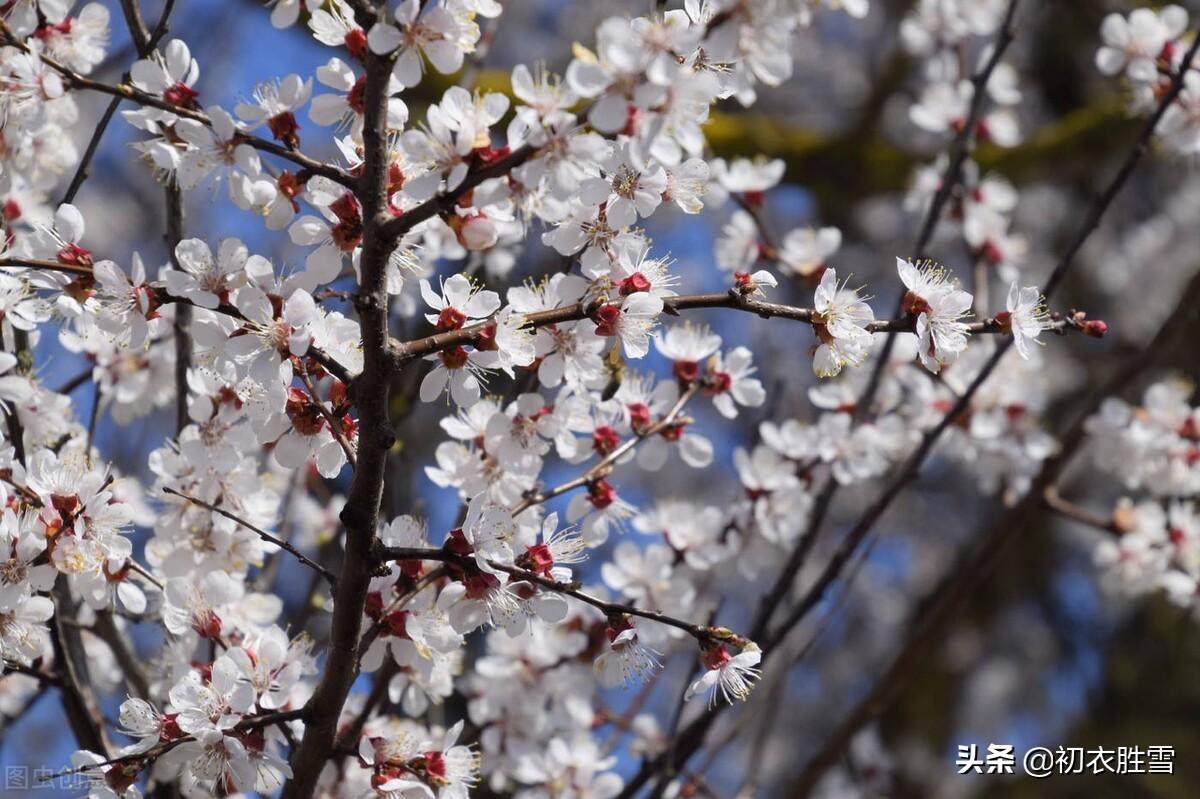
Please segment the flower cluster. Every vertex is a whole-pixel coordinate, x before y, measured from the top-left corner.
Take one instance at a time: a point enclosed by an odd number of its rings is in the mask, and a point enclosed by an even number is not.
[[[1200,593],[1200,521],[1194,499],[1200,487],[1200,447],[1200,409],[1190,404],[1194,386],[1178,378],[1152,384],[1146,390],[1138,407],[1116,398],[1107,399],[1097,413],[1086,421],[1093,462],[1103,471],[1120,480],[1124,490],[1140,494],[1141,499],[1121,498],[1105,523],[1106,535],[1095,547],[1094,560],[1114,589],[1133,596],[1162,589],[1176,605],[1194,610]]]
[[[1059,445],[1041,423],[1056,386],[1036,380],[1046,331],[1104,334],[1104,322],[1051,314],[1026,268],[1014,186],[970,161],[976,143],[1017,144],[1017,74],[982,45],[1004,26],[1004,3],[922,0],[906,15],[900,37],[921,67],[907,121],[960,152],[918,167],[903,206],[932,230],[907,259],[891,248],[872,291],[900,297],[887,313],[851,270],[839,227],[792,219],[777,241],[771,227],[787,165],[777,158],[714,157],[706,126],[717,103],[749,105],[792,75],[795,35],[827,10],[865,17],[867,0],[695,0],[639,18],[607,17],[557,76],[541,64],[512,66],[504,91],[430,80],[475,68],[503,6],[494,0],[271,0],[270,24],[309,33],[328,53],[314,73],[271,75],[222,105],[185,40],[154,34],[119,85],[87,79],[107,55],[110,20],[103,4],[0,0],[0,339],[0,657],[25,678],[66,683],[64,657],[90,661],[129,684],[116,731],[132,742],[79,750],[72,765],[94,779],[93,795],[135,797],[140,785],[175,783],[186,796],[273,791],[290,779],[329,797],[461,799],[479,782],[514,797],[617,795],[620,759],[593,734],[608,724],[630,753],[651,757],[669,749],[653,714],[612,710],[617,688],[651,680],[680,652],[694,668],[682,696],[715,706],[747,700],[782,634],[756,642],[734,631],[725,595],[793,580],[780,567],[815,539],[824,489],[881,483],[928,443],[990,491],[1018,498]],[[1123,508],[1131,560],[1179,597],[1200,574],[1194,507],[1166,498],[1196,493],[1196,412],[1176,388],[1157,386],[1140,410],[1111,402],[1089,426],[1101,460],[1118,466],[1130,489],[1152,487],[1161,501]],[[169,246],[159,260],[111,249],[62,185],[90,164],[68,136],[86,89],[119,98],[138,161],[167,188]],[[1100,70],[1126,73],[1146,107],[1176,70],[1186,15],[1174,7],[1105,20]],[[187,231],[182,196],[205,190],[286,248]],[[703,309],[778,320],[804,339],[781,357],[708,320],[678,318]],[[715,223],[711,273],[666,251],[659,232],[701,214]],[[136,474],[119,475],[95,435],[98,419],[155,433]],[[768,366],[822,379],[806,393],[813,412],[768,403]],[[1192,73],[1163,128],[1183,153],[1195,137]],[[146,664],[123,638],[134,624],[155,625],[164,639]],[[85,367],[61,384],[34,359],[62,349]],[[432,485],[427,519],[415,516],[400,464]],[[411,413],[435,440],[422,453],[403,430]],[[334,647],[308,634],[332,607]],[[953,271],[923,257],[938,242],[951,245]],[[716,424],[741,418],[748,436],[731,441]],[[304,152],[316,140],[338,155],[322,162]],[[86,690],[115,694],[119,685],[97,676]],[[992,355],[1010,343],[1021,354],[996,367]],[[73,405],[73,391],[94,384],[91,405]],[[705,484],[650,492],[678,476]],[[529,277],[529,250],[552,256]],[[95,631],[75,646],[68,623]],[[351,691],[361,672],[375,682],[370,692]],[[312,585],[290,583],[305,568]]]

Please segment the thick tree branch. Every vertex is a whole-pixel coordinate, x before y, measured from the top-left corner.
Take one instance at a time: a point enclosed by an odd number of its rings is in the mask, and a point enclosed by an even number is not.
[[[388,209],[389,152],[387,122],[388,86],[393,65],[392,59],[368,52],[365,58],[364,119],[363,131],[364,157],[362,176],[357,192],[364,220],[360,269],[360,285],[355,304],[361,328],[364,356],[364,370],[356,381],[354,397],[359,410],[359,432],[356,468],[341,518],[345,528],[345,558],[335,594],[331,636],[320,680],[308,705],[308,717],[304,737],[290,759],[293,775],[282,791],[284,799],[309,799],[324,765],[334,752],[337,722],[347,696],[359,670],[358,646],[365,599],[373,570],[372,550],[376,539],[388,452],[396,441],[388,420],[388,397],[392,358],[388,326],[388,300],[386,270],[394,239],[384,229],[393,219]]]

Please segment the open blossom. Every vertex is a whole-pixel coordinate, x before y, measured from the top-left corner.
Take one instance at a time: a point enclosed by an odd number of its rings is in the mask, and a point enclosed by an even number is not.
[[[1126,17],[1116,13],[1109,14],[1103,20],[1100,31],[1104,44],[1097,52],[1095,59],[1097,68],[1105,74],[1114,75],[1123,71],[1132,80],[1142,82],[1154,82],[1158,76],[1157,63],[1168,44],[1178,38],[1187,29],[1188,15],[1185,9],[1177,5],[1168,5],[1157,11],[1149,8],[1136,8]]]
[[[718,693],[728,702],[736,700],[744,701],[748,698],[754,682],[761,672],[756,668],[761,660],[762,654],[756,647],[748,647],[736,655],[730,655],[728,649],[719,644],[702,652],[701,660],[706,669],[705,673],[688,687],[684,699],[690,699],[695,695],[703,693],[707,694],[710,708],[715,704]]]
[[[481,290],[464,275],[455,274],[443,282],[440,295],[434,291],[428,280],[420,280],[422,297],[425,301],[436,313],[426,314],[426,319],[440,331],[455,330],[488,317],[500,307],[500,297],[493,291]]]
[[[916,331],[919,342],[918,354],[923,365],[930,371],[936,373],[943,367],[954,362],[967,347],[968,327],[960,320],[971,313],[972,295],[958,288],[944,269],[930,262],[915,264],[897,257],[897,269],[907,292],[904,299],[904,311],[916,317]]]
[[[813,368],[818,377],[835,377],[846,365],[859,366],[869,353],[873,337],[865,326],[875,318],[869,305],[859,297],[858,290],[838,283],[835,269],[826,269],[815,292],[813,322],[814,328],[821,342],[814,355]]]
[[[602,684],[611,687],[644,681],[655,671],[661,667],[660,654],[640,641],[634,619],[626,617],[610,618],[604,629],[609,647],[595,659],[594,668]]]
[[[255,87],[251,102],[240,102],[235,109],[238,116],[250,123],[252,128],[265,123],[273,137],[293,149],[299,146],[299,125],[296,119],[296,111],[307,102],[311,95],[312,79],[302,80],[299,75],[291,74],[280,80],[264,82]]]
[[[299,19],[302,10],[312,12],[320,6],[322,0],[272,0],[269,4],[272,8],[270,19],[273,26],[277,28],[286,28],[295,24]]]
[[[147,58],[137,61],[132,67],[130,73],[133,84],[138,88],[149,93],[160,96],[169,104],[183,108],[193,108],[197,106],[198,93],[193,87],[199,77],[199,66],[185,43],[179,39],[174,39],[167,43],[163,54],[156,51]]]
[[[828,260],[841,246],[842,238],[841,231],[833,227],[824,227],[819,229],[801,228],[790,231],[784,238],[777,257],[783,271],[802,277],[819,277]]]
[[[175,256],[180,269],[166,272],[167,289],[171,295],[185,299],[202,307],[213,309],[222,303],[228,303],[233,290],[241,286],[245,280],[245,269],[250,260],[262,256],[251,255],[245,245],[238,239],[230,238],[221,241],[215,258],[207,243],[198,239],[185,239],[176,246]]]
[[[667,174],[661,165],[646,162],[638,152],[627,147],[616,149],[613,154],[603,165],[604,177],[585,180],[580,188],[580,197],[585,204],[596,205],[604,204],[607,222],[615,228],[625,228],[635,223],[639,217],[649,217],[657,209],[667,188]]]
[[[354,11],[345,0],[329,0],[312,9],[308,24],[314,38],[321,43],[333,47],[345,47],[351,56],[360,60],[366,52],[368,44],[366,32],[357,24]]]
[[[640,358],[645,356],[648,351],[651,332],[657,324],[658,317],[664,306],[662,298],[648,292],[636,292],[625,298],[620,304],[606,303],[597,309],[594,316],[597,335],[615,337],[619,339],[623,351],[631,358]]]
[[[175,122],[175,132],[191,146],[180,156],[176,174],[182,189],[192,189],[214,172],[228,176],[232,175],[235,168],[247,175],[256,175],[261,172],[261,164],[257,152],[247,144],[239,142],[240,131],[232,116],[223,109],[213,106],[206,110],[211,125],[206,125],[191,119],[180,119]]]
[[[368,43],[372,52],[383,55],[399,51],[393,72],[403,86],[411,87],[420,82],[423,70],[423,56],[442,74],[455,73],[462,65],[464,54],[478,36],[477,28],[473,33],[467,25],[448,9],[441,6],[434,7],[423,13],[420,0],[401,0],[395,11],[395,25],[383,22],[374,24],[368,33]]]
[[[691,751],[713,737],[674,746],[663,700],[752,701],[764,654],[736,629],[781,642],[798,613],[819,638],[805,657],[839,658],[905,639],[882,633],[908,616],[962,542],[905,530],[891,500],[919,510],[932,490],[951,538],[982,499],[941,490],[969,484],[1024,513],[1054,456],[1070,454],[1048,414],[1083,378],[1041,332],[1102,334],[1105,324],[1077,310],[1063,321],[1019,272],[1044,266],[1076,193],[1039,178],[1035,145],[1011,184],[990,145],[1017,143],[1019,118],[1052,126],[1070,86],[1027,84],[1031,16],[1005,32],[1007,0],[929,0],[878,5],[867,29],[868,0],[702,0],[581,7],[496,0],[262,0],[231,28],[192,38],[181,17],[119,20],[103,0],[0,0],[0,530],[0,717],[17,718],[49,688],[79,687],[104,741],[71,756],[89,795],[133,799],[145,786],[190,797],[292,793],[342,799],[466,799],[478,790],[529,799],[612,799],[643,758],[652,792],[682,797],[705,789]],[[1200,407],[1182,381],[1158,381],[1137,403],[1111,398],[1086,423],[1091,458],[1131,496],[1096,511],[1100,579],[1131,594],[1157,592],[1200,618]],[[1184,233],[1196,200],[1187,181],[1122,169],[1146,199],[1165,194],[1164,215],[1139,212],[1107,242],[1092,281],[1063,287],[1120,307],[1132,343],[1163,311],[1129,283],[1185,273],[1164,242]],[[1165,96],[1187,50],[1186,13],[1173,5],[1105,19],[1096,65],[1130,84],[1143,111]],[[873,251],[921,229],[921,249],[970,259],[980,307],[1011,283],[1005,311],[969,326],[973,298],[938,267],[896,259],[904,294],[898,320],[876,321],[869,288],[846,274],[879,274]],[[1200,152],[1200,74],[1190,69],[1154,133],[1174,153]],[[83,96],[99,89],[131,125],[133,173],[112,173],[114,147],[88,135],[109,120]],[[872,131],[894,117],[934,134],[912,144],[946,145],[924,165],[891,156]],[[817,74],[779,93],[805,109],[776,120],[743,111],[800,65]],[[777,692],[757,702],[811,703],[846,694],[839,669],[820,668],[826,692]],[[200,61],[235,44],[268,71],[200,70]],[[869,44],[904,57],[883,72],[841,51]],[[1069,127],[1055,159],[1100,140]],[[931,452],[951,480],[911,481]],[[113,43],[140,50],[125,79]],[[553,48],[554,34],[592,20],[589,30]],[[956,143],[977,99],[982,121]],[[990,58],[1012,34],[1011,65]],[[669,666],[699,651],[696,674]],[[893,526],[875,550],[875,516]],[[1009,342],[1025,357],[988,360]],[[833,585],[838,601],[810,602]]]
[[[1047,328],[1049,320],[1040,291],[1035,287],[1020,287],[1015,281],[1011,286],[1007,296],[1006,311],[1002,323],[1010,329],[1018,352],[1027,360],[1030,356],[1030,343],[1038,343],[1038,336]]]

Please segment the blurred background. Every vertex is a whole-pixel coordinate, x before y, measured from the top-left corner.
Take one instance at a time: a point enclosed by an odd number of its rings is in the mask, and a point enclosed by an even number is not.
[[[902,697],[854,745],[844,765],[821,787],[827,796],[969,797],[1200,797],[1200,701],[1200,637],[1194,617],[1156,596],[1127,601],[1106,591],[1091,558],[1099,533],[1046,512],[1030,525],[938,645]],[[909,254],[918,221],[902,203],[913,172],[946,144],[914,127],[907,114],[922,83],[896,32],[911,2],[873,0],[866,20],[824,13],[794,41],[795,77],[779,88],[763,87],[751,111],[723,102],[705,130],[717,157],[765,155],[786,161],[785,183],[767,194],[763,217],[778,235],[801,226],[837,226],[844,244],[828,263],[869,289],[877,315],[885,316],[897,297],[894,258]],[[799,768],[897,649],[926,595],[969,542],[986,533],[1005,500],[952,462],[936,458],[876,527],[869,556],[848,586],[837,589],[790,641],[800,665],[762,685],[746,713],[728,714],[691,766],[718,797],[734,796],[750,776],[762,796],[787,797]],[[1085,395],[1131,357],[1149,361],[1139,383],[1120,387],[1126,399],[1137,400],[1146,381],[1172,373],[1197,378],[1200,326],[1182,328],[1171,344],[1150,352],[1145,345],[1200,265],[1200,184],[1192,163],[1152,152],[1087,245],[1053,309],[1082,308],[1110,325],[1107,339],[1053,338],[1033,376],[1046,394],[1045,428],[1060,431]],[[1120,86],[1092,66],[1103,14],[1131,9],[1129,2],[1041,0],[1025,3],[1007,60],[1020,74],[1022,144],[1006,149],[983,143],[976,156],[980,168],[1007,177],[1021,192],[1013,228],[1028,241],[1021,283],[1040,284],[1094,196],[1132,145],[1141,122],[1128,116]],[[808,352],[796,353],[796,329],[736,313],[705,318],[727,343],[752,347],[771,398],[730,425],[699,409],[696,426],[716,443],[716,459],[707,476],[677,464],[640,481],[618,472],[622,494],[631,500],[736,490],[731,453],[752,443],[763,418],[815,420]],[[179,1],[170,30],[187,41],[201,67],[201,102],[230,108],[261,80],[296,72],[308,77],[333,54],[298,28],[278,32],[257,0]],[[139,251],[151,270],[164,263],[162,191],[129,147],[138,133],[117,118],[105,138],[77,202],[89,224],[85,244],[96,254],[125,264]],[[565,68],[575,41],[591,46],[596,24],[611,13],[645,13],[652,2],[508,0],[476,79],[478,87],[506,91],[512,64],[542,60],[556,72]],[[1175,774],[1040,779],[954,775],[958,744],[1033,746],[1174,746]],[[388,479],[393,508],[427,515],[435,535],[453,524],[459,508],[452,492],[437,489],[422,472],[440,440],[441,407],[398,405],[393,409],[403,445]],[[729,203],[695,218],[660,213],[647,227],[657,253],[673,256],[684,293],[722,290],[728,279],[714,268],[714,243],[735,207]],[[301,265],[304,253],[229,202],[223,188],[187,194],[185,234],[215,242],[233,235],[284,267]],[[62,766],[73,749],[52,691],[17,721],[3,724],[0,763],[8,767]],[[169,408],[125,427],[101,418],[96,443],[119,470],[151,482],[145,455],[172,434]],[[1113,479],[1097,479],[1083,457],[1068,474],[1063,493],[1104,514],[1122,493]],[[43,381],[64,384],[87,366],[48,335],[37,352]],[[134,59],[116,2],[110,0],[114,32],[110,58],[92,77],[115,82]],[[677,658],[646,707],[667,720],[693,661]],[[842,532],[880,488],[877,482],[841,492],[827,528]],[[533,236],[507,283],[557,268],[560,259]],[[971,258],[948,224],[930,254],[968,281]],[[404,95],[414,121],[451,81],[437,75]],[[77,141],[84,146],[108,100],[81,95]],[[304,150],[315,157],[333,156],[331,140],[301,118]],[[283,584],[290,611],[303,604],[309,577],[297,569]],[[754,597],[731,597],[721,611],[728,627],[752,612]],[[811,285],[782,283],[773,300],[811,305]],[[91,413],[91,392],[82,388],[73,397],[83,420]],[[839,535],[827,534],[812,567],[822,564]],[[398,375],[396,395],[402,396],[418,375]],[[397,319],[396,335],[425,327]],[[305,622],[321,642],[323,616]],[[29,796],[76,795],[43,786]],[[654,353],[646,365],[664,374],[667,364]],[[617,711],[631,700],[632,691],[611,698]],[[146,0],[148,20],[157,19],[158,3]],[[151,636],[137,642],[144,653],[156,646]],[[444,263],[443,275],[461,269],[462,263]]]

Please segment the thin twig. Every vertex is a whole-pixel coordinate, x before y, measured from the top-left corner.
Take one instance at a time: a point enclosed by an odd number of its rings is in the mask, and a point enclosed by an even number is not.
[[[911,634],[889,666],[870,690],[824,740],[821,750],[805,767],[789,795],[803,798],[828,768],[834,764],[856,733],[882,712],[909,682],[923,656],[935,642],[944,638],[943,630],[968,598],[985,580],[1008,545],[1031,526],[1031,522],[1043,505],[1046,491],[1054,485],[1086,437],[1085,422],[1106,398],[1132,384],[1138,375],[1153,363],[1154,358],[1145,356],[1164,352],[1167,343],[1185,328],[1184,321],[1193,316],[1200,293],[1200,276],[1197,272],[1172,313],[1159,329],[1152,342],[1137,355],[1126,362],[1103,387],[1094,392],[1062,436],[1059,452],[1046,461],[1023,498],[996,521],[979,543],[918,606],[926,608]]]
[[[740,646],[749,640],[725,628],[696,624],[656,611],[604,600],[581,591],[575,585],[562,583],[523,568],[493,560],[487,560],[489,566],[524,581],[530,582],[553,592],[574,598],[599,609],[609,615],[626,615],[640,617],[682,630],[704,644],[728,641]],[[478,568],[476,558],[443,549],[381,546],[377,548],[376,558],[383,562],[398,560],[424,560],[448,563],[467,569]]]
[[[85,77],[52,58],[42,54],[40,60],[61,76],[69,89],[84,89],[135,102],[141,105],[157,108],[208,126],[212,124],[208,116],[203,112],[174,105],[159,97],[147,93],[128,83],[108,84]],[[355,188],[355,179],[344,170],[310,157],[298,151],[244,132],[238,132],[238,140],[256,149],[292,162],[314,174],[321,175],[350,189]],[[28,54],[29,48],[22,40],[14,35],[4,20],[0,19],[0,40]]]
[[[966,408],[974,394],[991,373],[1012,343],[1012,339],[1003,339],[966,391],[936,426],[924,436],[920,445],[878,499],[869,507],[846,537],[828,566],[804,598],[772,635],[766,637],[764,660],[770,656],[773,644],[777,642],[817,604],[836,579],[859,543],[905,485],[915,478],[918,469],[940,436]],[[1043,290],[1043,295],[1050,296],[1067,273],[1083,243],[1098,226],[1100,220],[1147,150],[1159,120],[1182,89],[1183,81],[1200,46],[1200,36],[1197,36],[1185,55],[1168,91],[1163,96],[1157,109],[1145,126],[1138,140],[1102,194],[1095,199],[1072,241],[1056,266]],[[702,744],[705,735],[722,706],[718,706],[697,718],[683,733],[682,749],[684,760]],[[627,784],[618,799],[629,799],[664,765],[661,756],[646,762]],[[821,756],[819,774],[835,759],[849,738],[828,743],[825,751],[832,752],[828,758]],[[872,705],[864,717],[873,719],[876,708]],[[1033,492],[1039,493],[1045,488],[1035,484]],[[970,583],[961,589],[969,590]]]
[[[634,435],[615,448],[587,470],[583,475],[563,483],[547,491],[534,494],[527,497],[512,510],[512,516],[516,517],[531,507],[542,504],[551,499],[575,489],[592,483],[606,475],[623,456],[642,441],[667,429],[677,423],[679,415],[686,404],[699,391],[700,383],[693,383],[681,394],[673,405],[661,419],[643,429],[634,431]]]
[[[309,558],[287,541],[265,531],[242,518],[216,505],[186,494],[170,487],[164,486],[162,490],[165,493],[177,496],[193,504],[207,509],[233,521],[258,535],[261,539],[277,546],[291,554],[301,562],[321,575],[332,587],[337,585],[337,576],[328,569]]]
[[[354,450],[343,431],[340,420],[332,414],[319,397],[315,387],[306,369],[302,366],[299,372],[300,378],[318,411],[329,426],[331,433],[343,451],[352,469],[357,467],[357,459]]]

